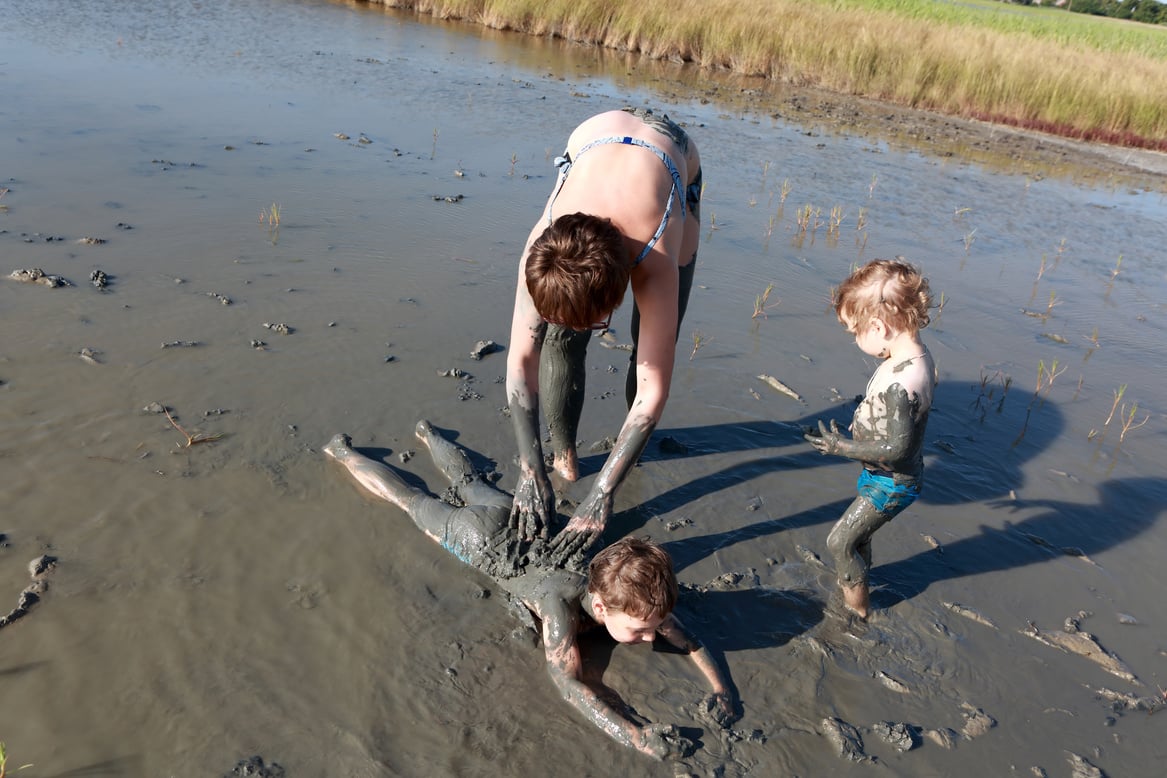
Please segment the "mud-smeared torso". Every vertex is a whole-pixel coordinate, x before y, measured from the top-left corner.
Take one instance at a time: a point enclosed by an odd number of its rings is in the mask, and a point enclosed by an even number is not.
[[[896,474],[896,481],[918,479],[923,471],[922,453],[926,423],[932,402],[935,385],[935,365],[930,355],[926,352],[913,358],[884,360],[869,381],[865,395],[855,411],[851,428],[852,438],[857,442],[876,444],[870,458],[864,457],[864,466],[874,470],[889,470]]]

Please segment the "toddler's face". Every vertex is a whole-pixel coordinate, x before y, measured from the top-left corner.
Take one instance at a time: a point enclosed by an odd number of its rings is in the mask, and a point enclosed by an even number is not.
[[[886,352],[886,344],[882,336],[882,327],[877,319],[867,319],[861,323],[857,320],[849,317],[843,317],[843,324],[849,333],[854,336],[857,347],[865,353],[871,356],[880,357],[884,356]]]

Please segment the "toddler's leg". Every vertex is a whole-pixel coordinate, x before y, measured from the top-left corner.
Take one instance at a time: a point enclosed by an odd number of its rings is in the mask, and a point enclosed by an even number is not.
[[[836,572],[847,607],[863,618],[867,618],[869,607],[869,590],[868,575],[871,564],[870,540],[875,531],[893,517],[877,510],[867,498],[861,496],[856,498],[833,528],[827,539],[827,546],[835,561]]]

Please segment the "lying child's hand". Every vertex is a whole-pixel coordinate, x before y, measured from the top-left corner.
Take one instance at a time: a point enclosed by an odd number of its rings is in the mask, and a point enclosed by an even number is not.
[[[640,729],[638,741],[632,744],[640,751],[658,760],[686,758],[693,752],[695,747],[693,742],[681,735],[674,725],[651,724]]]
[[[818,432],[810,431],[803,437],[822,454],[839,454],[840,442],[843,438],[836,421],[832,419],[829,430],[820,419],[818,423]]]
[[[727,729],[740,717],[735,708],[731,695],[727,691],[718,693],[712,693],[703,698],[700,704],[698,712],[700,717],[707,720],[720,728]]]

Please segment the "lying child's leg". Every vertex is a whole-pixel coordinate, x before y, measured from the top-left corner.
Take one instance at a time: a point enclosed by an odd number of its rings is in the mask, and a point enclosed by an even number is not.
[[[367,491],[411,514],[413,504],[421,498],[434,499],[407,484],[390,468],[386,465],[359,454],[351,448],[351,438],[342,432],[332,438],[322,449],[323,453],[343,466]]]
[[[428,448],[434,462],[458,492],[463,501],[469,505],[480,505],[504,507],[509,511],[513,500],[511,496],[500,491],[485,481],[473,467],[464,449],[439,435],[428,421],[422,420],[417,423],[415,430],[416,438]]]
[[[464,562],[479,569],[486,569],[492,558],[492,550],[497,543],[496,534],[505,529],[511,501],[504,499],[500,505],[471,504],[457,508],[408,485],[398,474],[385,464],[361,455],[351,448],[351,440],[347,435],[338,434],[323,448],[323,452],[346,468],[362,487],[406,512],[418,528]],[[441,440],[435,433],[431,438],[432,443]],[[450,452],[447,448],[440,447],[444,455]]]

